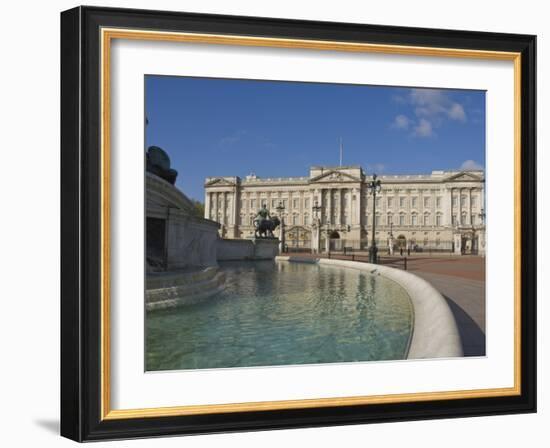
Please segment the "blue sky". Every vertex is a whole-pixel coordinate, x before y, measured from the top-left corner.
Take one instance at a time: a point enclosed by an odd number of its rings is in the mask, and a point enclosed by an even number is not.
[[[161,146],[169,155],[174,169],[178,170],[177,186],[192,198],[204,200],[203,180],[210,176],[245,176],[252,172],[261,177],[306,176],[311,165],[339,165],[339,140],[343,141],[343,165],[361,165],[368,173],[389,174],[427,173],[435,169],[476,169],[485,167],[485,91],[429,89],[333,84],[154,76],[145,77],[146,113],[149,123],[146,127],[146,146]]]

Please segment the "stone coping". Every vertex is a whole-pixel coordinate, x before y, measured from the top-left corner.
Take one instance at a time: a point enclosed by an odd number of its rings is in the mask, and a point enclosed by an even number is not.
[[[385,266],[359,262],[319,258],[310,258],[295,256],[277,256],[276,261],[301,262],[352,268],[383,276],[398,283],[408,293],[414,310],[413,331],[406,359],[463,357],[462,345],[456,322],[448,304],[444,298],[430,283],[415,275],[405,271]]]

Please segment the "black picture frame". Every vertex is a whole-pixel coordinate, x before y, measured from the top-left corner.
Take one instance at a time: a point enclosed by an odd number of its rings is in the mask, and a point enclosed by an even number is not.
[[[536,36],[526,35],[323,22],[92,7],[78,7],[61,13],[61,346],[61,435],[79,441],[305,427],[536,412],[536,176]],[[521,302],[520,313],[521,331],[520,394],[515,396],[435,400],[431,401],[325,407],[314,408],[102,420],[101,403],[101,212],[101,162],[100,139],[101,134],[100,31],[102,27],[332,41],[511,52],[521,53],[521,260]]]

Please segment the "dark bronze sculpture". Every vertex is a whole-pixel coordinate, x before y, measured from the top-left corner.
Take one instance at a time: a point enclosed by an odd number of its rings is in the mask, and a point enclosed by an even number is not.
[[[268,210],[264,204],[258,212],[254,220],[255,230],[255,237],[266,238],[274,238],[273,231],[280,225],[280,221],[278,217],[271,218]]]
[[[146,170],[160,177],[174,186],[178,172],[170,167],[170,159],[167,153],[159,147],[155,146],[150,146],[147,151],[146,156]]]

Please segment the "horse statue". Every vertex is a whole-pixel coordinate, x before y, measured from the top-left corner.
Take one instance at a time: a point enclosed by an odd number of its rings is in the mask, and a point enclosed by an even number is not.
[[[272,238],[274,237],[273,232],[280,223],[279,219],[276,217],[272,219],[265,204],[262,204],[261,208],[258,212],[254,220],[255,232],[255,238],[261,237],[265,238],[269,237]]]
[[[280,225],[280,221],[278,217],[269,218],[260,220],[254,220],[255,226],[255,238],[274,238],[273,231]]]

